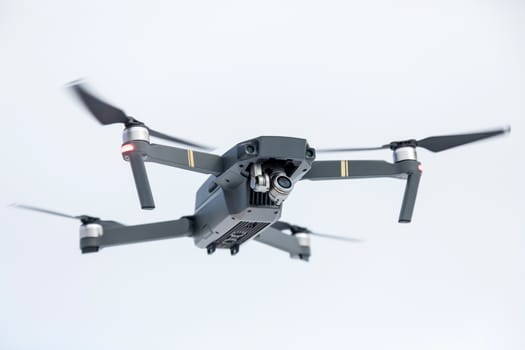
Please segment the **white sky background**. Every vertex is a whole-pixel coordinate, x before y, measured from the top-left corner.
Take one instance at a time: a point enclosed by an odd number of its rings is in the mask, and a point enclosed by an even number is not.
[[[0,106],[3,164],[0,174],[0,208],[2,247],[0,258],[0,349],[131,349],[270,348],[311,349],[525,349],[525,264],[523,159],[525,98],[525,5],[520,1],[189,1],[185,2],[35,1],[0,1]],[[393,179],[300,183],[285,204],[283,219],[320,231],[363,238],[367,243],[355,245],[314,238],[311,263],[290,260],[286,254],[252,241],[235,257],[222,250],[210,257],[187,239],[105,249],[98,254],[81,255],[78,248],[78,222],[9,208],[8,203],[21,202],[77,214],[85,213],[130,224],[167,220],[192,213],[195,191],[206,176],[151,164],[148,168],[157,205],[155,212],[140,211],[129,167],[120,157],[121,127],[101,127],[64,91],[64,83],[84,76],[98,93],[158,130],[218,146],[220,153],[239,141],[260,135],[287,135],[307,138],[313,147],[376,146],[392,140],[478,130],[511,124],[514,132],[509,136],[436,154],[422,150],[418,154],[425,167],[412,225],[396,223],[405,183]],[[332,156],[391,160],[387,152]]]

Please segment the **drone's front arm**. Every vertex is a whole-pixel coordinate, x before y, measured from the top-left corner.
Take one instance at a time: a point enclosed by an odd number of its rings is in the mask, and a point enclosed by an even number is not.
[[[157,163],[205,174],[218,175],[222,172],[222,157],[217,155],[204,152],[194,151],[190,149],[186,149],[156,144],[147,144],[146,151],[146,157],[145,161]]]
[[[102,248],[119,245],[152,241],[171,238],[188,237],[193,234],[192,220],[188,218],[184,217],[178,220],[129,226],[113,221],[99,220],[91,223],[83,224],[80,229],[80,247],[83,253],[96,252]]]
[[[421,170],[420,163],[416,160],[405,160],[394,163],[389,163],[385,161],[371,160],[340,160],[336,161],[317,161],[313,162],[310,171],[302,178],[310,180],[327,180],[350,179],[391,177],[403,179],[407,180],[404,196],[399,218],[399,222],[410,222],[414,208],[419,183],[421,175]]]
[[[144,161],[156,163],[191,171],[207,174],[218,175],[222,172],[222,157],[214,154],[175,147],[156,144],[152,144],[142,141],[131,141],[122,146],[122,155],[126,158],[133,153],[141,155]]]
[[[144,162],[152,162],[179,168],[196,172],[207,174],[218,175],[222,172],[223,166],[223,160],[221,156],[208,153],[168,146],[155,144],[140,140],[133,140],[125,143],[122,147],[122,152],[124,159],[129,161],[131,166],[138,194],[142,209],[153,209],[155,206]]]

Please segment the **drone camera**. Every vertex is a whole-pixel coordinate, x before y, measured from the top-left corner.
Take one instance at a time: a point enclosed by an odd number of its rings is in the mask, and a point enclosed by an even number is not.
[[[293,188],[293,182],[291,178],[287,176],[284,172],[278,172],[272,175],[271,188],[269,192],[270,198],[279,206],[289,195]]]
[[[287,189],[291,188],[293,184],[290,178],[286,176],[279,176],[276,181],[278,185],[282,188]]]

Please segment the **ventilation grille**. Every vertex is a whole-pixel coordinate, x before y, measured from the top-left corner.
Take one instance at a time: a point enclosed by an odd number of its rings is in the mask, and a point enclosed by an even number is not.
[[[269,192],[256,192],[252,190],[250,192],[250,205],[256,206],[269,207],[277,207],[277,206],[271,199],[269,195]]]
[[[217,248],[223,248],[228,249],[235,245],[239,246],[243,243],[248,240],[259,232],[267,226],[269,225],[269,223],[261,222],[251,222],[241,221],[215,242]]]

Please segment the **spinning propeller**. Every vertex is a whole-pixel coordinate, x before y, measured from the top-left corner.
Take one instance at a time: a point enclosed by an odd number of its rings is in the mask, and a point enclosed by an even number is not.
[[[63,213],[42,208],[27,205],[16,203],[9,205],[12,207],[29,210],[53,215],[68,218],[81,220],[82,224],[87,224],[99,221],[101,219],[99,218],[87,215],[81,215],[75,216]]]
[[[107,125],[121,123],[125,126],[123,137],[124,143],[134,140],[146,141],[149,145],[149,136],[204,150],[211,150],[211,147],[176,137],[165,134],[150,128],[140,121],[128,115],[122,110],[108,103],[97,97],[87,89],[83,83],[79,81],[75,81],[67,85],[88,111],[103,125]],[[142,209],[153,209],[155,205],[144,163],[143,155],[136,152],[132,152],[125,155],[125,159],[130,161],[132,171]],[[134,151],[134,146],[124,145],[132,148],[129,150]],[[141,134],[137,139],[137,133]]]
[[[401,141],[393,141],[387,144],[377,147],[351,148],[337,148],[317,149],[316,152],[342,152],[365,151],[388,149],[396,150],[398,148],[408,146],[413,148],[418,147],[426,149],[433,152],[439,152],[459,146],[499,135],[505,134],[510,132],[510,125],[509,127],[490,130],[482,132],[448,135],[428,137],[420,140],[413,139]]]
[[[157,138],[200,149],[207,150],[211,150],[214,148],[180,138],[168,135],[147,127],[144,123],[128,115],[122,110],[106,102],[92,94],[81,81],[74,81],[67,85],[83,105],[102,125],[107,125],[121,123],[127,127],[136,126],[146,127],[148,130],[150,135]]]
[[[288,230],[293,234],[302,233],[306,233],[310,235],[326,238],[349,242],[356,243],[364,242],[362,240],[354,238],[335,235],[326,234],[318,233],[313,232],[306,228],[288,223],[288,222],[279,221],[272,224],[274,228],[281,231]]]

